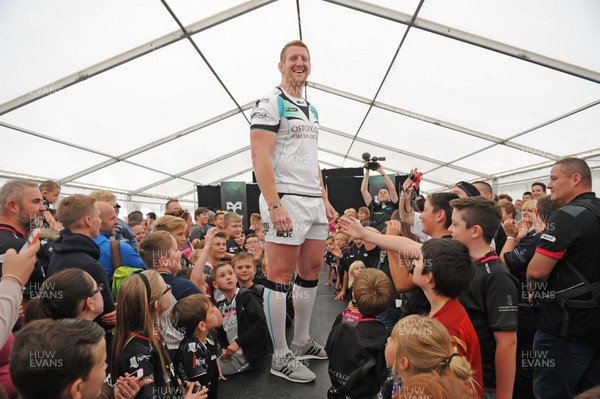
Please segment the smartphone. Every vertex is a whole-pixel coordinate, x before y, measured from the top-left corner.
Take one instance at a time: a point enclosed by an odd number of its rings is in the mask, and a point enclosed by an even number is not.
[[[413,180],[413,184],[412,184],[415,190],[419,188],[421,180],[423,173],[419,172],[415,174],[415,178]]]
[[[132,376],[135,378],[142,378],[144,374],[142,367],[134,372]]]
[[[36,228],[30,232],[27,238],[27,240],[20,250],[19,253],[23,251],[36,242],[39,238],[41,233],[41,229],[40,228]]]
[[[193,389],[192,393],[196,393],[201,391],[205,389],[207,387],[203,386],[197,386]]]

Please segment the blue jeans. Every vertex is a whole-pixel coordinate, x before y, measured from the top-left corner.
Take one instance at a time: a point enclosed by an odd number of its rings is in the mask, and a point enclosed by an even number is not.
[[[535,398],[540,399],[572,399],[576,394],[594,386],[600,385],[600,350],[584,346],[567,341],[557,336],[538,330],[535,336],[533,346],[533,352],[529,358],[531,363],[536,366],[534,374],[533,387]]]

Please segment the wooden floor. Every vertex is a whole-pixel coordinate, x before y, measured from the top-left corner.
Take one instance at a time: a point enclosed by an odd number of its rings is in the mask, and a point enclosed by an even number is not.
[[[309,367],[317,376],[316,380],[310,383],[303,384],[293,383],[270,374],[270,361],[265,361],[262,366],[255,370],[230,376],[227,381],[221,381],[219,385],[219,399],[242,398],[276,398],[289,399],[326,398],[326,393],[330,385],[330,381],[327,370],[328,366],[328,360],[310,360]],[[310,334],[316,341],[324,345],[335,317],[347,306],[346,302],[335,301],[332,287],[324,286],[327,277],[325,268],[320,277],[316,300],[311,322]],[[293,326],[287,330],[288,345],[292,342]]]

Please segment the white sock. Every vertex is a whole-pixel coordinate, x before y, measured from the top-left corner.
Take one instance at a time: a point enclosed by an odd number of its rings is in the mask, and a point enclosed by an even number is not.
[[[263,294],[263,304],[268,330],[274,346],[274,357],[282,357],[289,350],[286,339],[286,293],[277,291],[265,287]]]
[[[295,314],[294,321],[294,333],[293,344],[302,345],[308,342],[310,338],[309,331],[311,317],[315,301],[316,300],[317,286],[311,287],[303,287],[295,284],[293,288],[293,301]]]

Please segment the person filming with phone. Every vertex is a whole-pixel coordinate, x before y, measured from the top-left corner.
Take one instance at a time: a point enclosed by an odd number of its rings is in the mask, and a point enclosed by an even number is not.
[[[9,248],[19,252],[27,241],[27,237],[30,232],[36,229],[37,223],[41,221],[41,213],[46,209],[43,203],[43,197],[36,183],[28,180],[10,180],[0,188],[0,276],[4,276],[2,258]],[[29,278],[18,282],[23,289],[23,298],[25,302],[34,296],[41,285],[44,277],[40,262],[36,260],[34,268]]]
[[[393,212],[397,207],[398,199],[398,195],[393,182],[385,173],[381,164],[377,161],[386,159],[384,158],[371,157],[369,153],[364,153],[363,156],[365,170],[361,186],[361,193],[365,203],[368,206],[371,213],[371,226],[382,232],[386,226],[385,223],[390,220]],[[385,187],[381,187],[377,192],[377,195],[374,199],[369,192],[369,173],[370,169],[376,172],[382,176]]]

